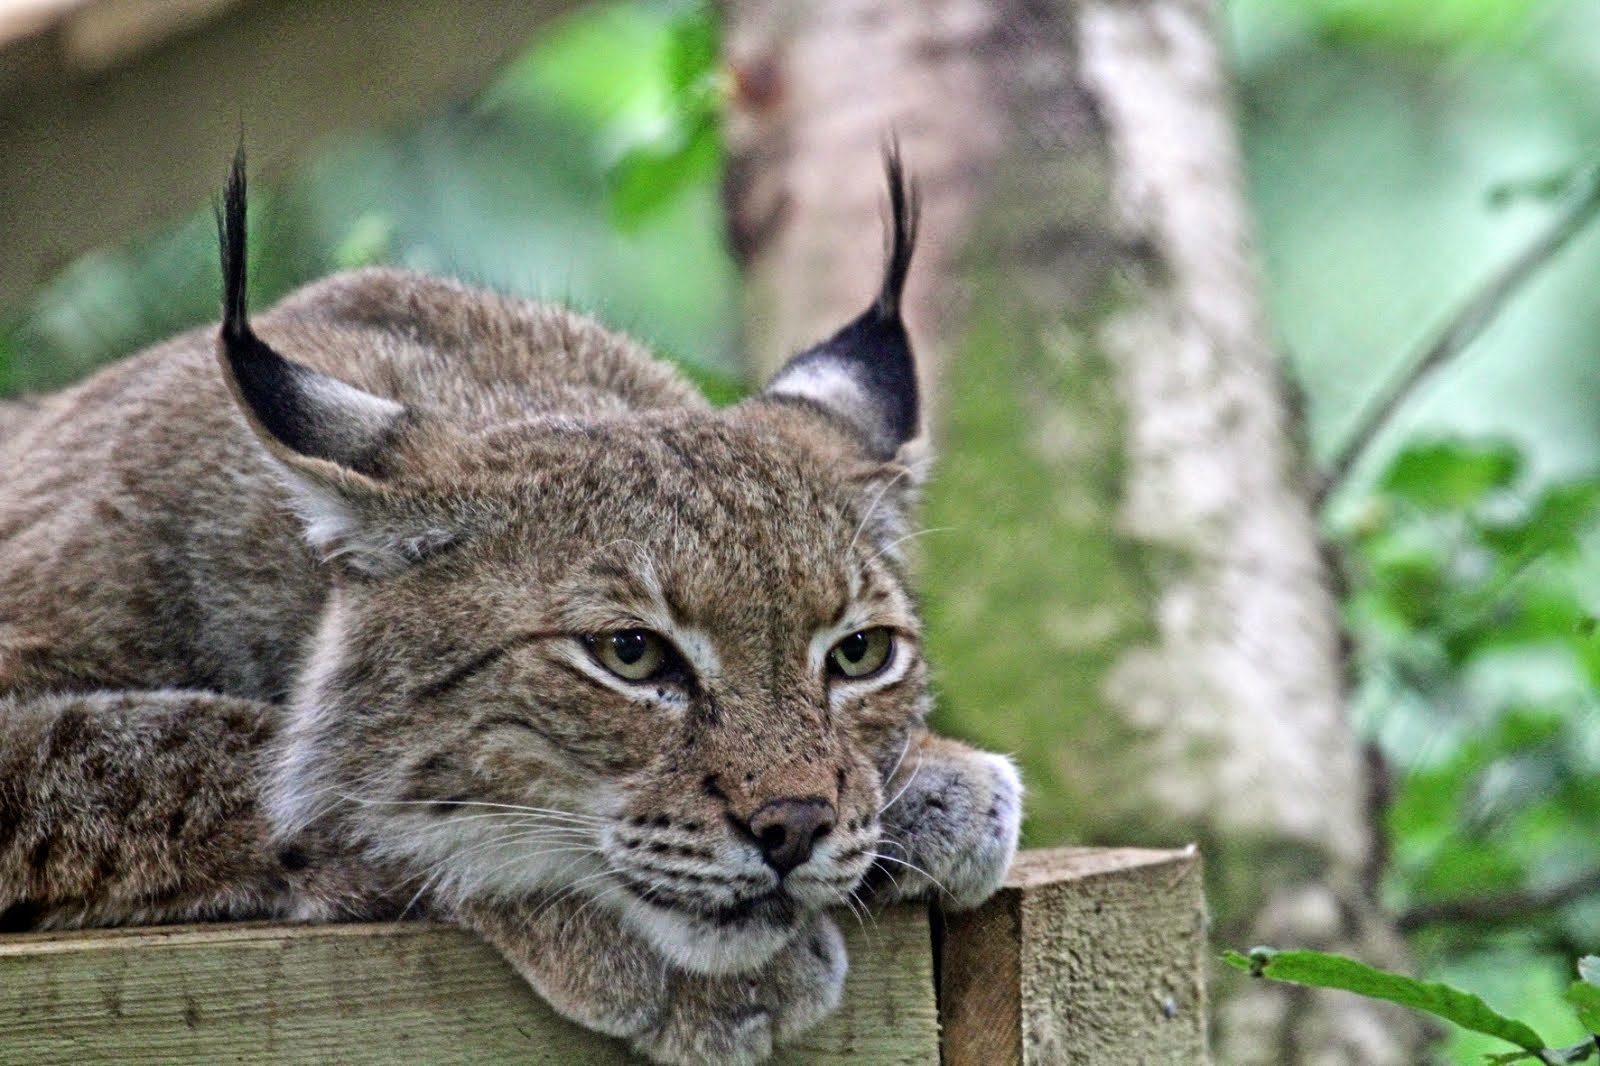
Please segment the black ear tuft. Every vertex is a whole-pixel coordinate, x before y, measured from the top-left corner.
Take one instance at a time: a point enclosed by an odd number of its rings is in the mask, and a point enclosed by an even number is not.
[[[890,210],[889,248],[883,278],[876,301],[867,310],[826,341],[794,357],[769,382],[762,397],[799,400],[813,404],[857,431],[873,457],[890,460],[919,431],[920,415],[915,362],[901,313],[902,296],[915,247],[920,206],[916,188],[906,177],[897,143],[889,142],[884,155]]]
[[[247,190],[245,149],[242,143],[237,148],[231,167],[222,202],[215,208],[218,230],[223,286],[223,336],[230,338],[243,338],[251,335],[247,317],[247,243],[246,230]]]
[[[245,154],[242,144],[235,155],[221,204],[216,207],[223,288],[220,352],[223,370],[236,398],[256,428],[284,459],[297,456],[329,461],[363,474],[376,475],[382,464],[381,451],[405,410],[402,405],[371,394],[282,357],[255,334],[248,320],[247,289],[247,227]]]
[[[890,247],[883,281],[876,307],[878,318],[899,320],[901,300],[915,247],[920,216],[920,198],[917,188],[906,179],[898,142],[891,140],[885,150],[885,168],[890,200],[891,218]]]

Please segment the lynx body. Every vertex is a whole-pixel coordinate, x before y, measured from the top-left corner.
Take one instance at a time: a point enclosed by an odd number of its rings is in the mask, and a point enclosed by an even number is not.
[[[752,400],[718,411],[636,344],[577,315],[401,271],[367,270],[313,284],[253,321],[245,315],[243,170],[236,167],[223,222],[225,299],[223,327],[185,334],[0,420],[0,925],[15,928],[263,916],[324,920],[430,913],[477,928],[562,1012],[665,1061],[753,1061],[835,1005],[846,962],[827,910],[868,892],[975,904],[995,888],[1015,848],[1020,791],[1009,763],[926,733],[927,673],[900,549],[919,472],[907,449],[917,427],[914,375],[898,311],[915,214],[890,163],[896,240],[882,296],[864,316],[792,363]]]

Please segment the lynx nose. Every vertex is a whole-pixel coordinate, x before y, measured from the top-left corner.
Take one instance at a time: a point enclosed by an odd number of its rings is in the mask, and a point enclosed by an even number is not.
[[[767,863],[782,876],[809,860],[815,843],[831,832],[835,824],[835,810],[831,803],[817,799],[776,799],[765,804],[750,818],[749,825]]]

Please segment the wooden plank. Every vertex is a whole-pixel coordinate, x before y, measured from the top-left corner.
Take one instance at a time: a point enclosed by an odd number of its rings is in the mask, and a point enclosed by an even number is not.
[[[471,935],[444,925],[397,923],[335,926],[223,925],[0,936],[0,1063],[266,1063],[521,1062],[608,1064],[632,1061],[623,1047],[556,1017],[495,952]],[[852,964],[841,1011],[775,1060],[787,1064],[851,1063],[910,1066],[940,1060],[948,1066],[1136,1063],[1194,1066],[1205,1062],[1204,932],[1199,860],[1194,851],[1055,849],[1022,853],[1001,893],[982,909],[945,919],[939,946],[940,1002],[934,1005],[934,948],[926,912],[915,907],[895,907],[859,925],[843,916]]]
[[[16,37],[0,50],[0,308],[17,304],[75,256],[91,248],[135,234],[205,203],[220,183],[242,128],[259,170],[285,165],[332,131],[371,128],[430,111],[480,85],[550,19],[580,6],[579,0],[461,0],[442,7],[436,0],[181,0],[101,0],[65,8],[65,14]]]
[[[1203,972],[1205,941],[1201,862],[1193,848],[1179,851],[1132,849],[1052,849],[1020,853],[1003,890],[981,909],[946,918],[939,951],[944,1066],[986,1066],[1131,1063],[1194,1066],[1207,1062]]]
[[[0,937],[0,1062],[38,1064],[140,1063],[207,1064],[220,1062],[382,1064],[402,1062],[615,1064],[634,1061],[620,1044],[579,1029],[549,1009],[492,949],[468,932],[426,923],[327,926],[217,925]],[[842,1009],[813,1034],[775,1060],[786,1063],[920,1064],[937,1061],[938,1044],[929,925],[923,910],[904,906],[878,915],[875,922],[846,930],[852,964]]]

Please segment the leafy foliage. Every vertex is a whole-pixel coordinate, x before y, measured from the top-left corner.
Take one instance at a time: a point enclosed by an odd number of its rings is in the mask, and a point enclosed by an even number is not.
[[[1347,577],[1346,620],[1353,639],[1358,713],[1393,769],[1385,826],[1393,849],[1383,888],[1413,936],[1425,970],[1453,972],[1508,948],[1554,960],[1579,954],[1600,936],[1600,908],[1588,887],[1600,886],[1600,843],[1592,832],[1600,813],[1600,753],[1593,724],[1600,705],[1600,640],[1595,619],[1600,476],[1536,481],[1520,448],[1506,440],[1421,440],[1402,447],[1376,480],[1369,496],[1338,523]],[[1567,998],[1581,1013],[1597,1009],[1594,992],[1576,989]]]
[[[1525,489],[1524,463],[1516,447],[1501,441],[1438,440],[1411,445],[1398,454],[1378,481],[1375,493],[1345,529],[1351,585],[1346,617],[1356,641],[1363,703],[1399,774],[1387,823],[1395,851],[1389,886],[1395,904],[1408,909],[1459,897],[1467,885],[1474,894],[1546,888],[1600,864],[1592,827],[1600,816],[1600,755],[1593,741],[1592,717],[1600,706],[1600,644],[1590,603],[1596,554],[1588,536],[1600,517],[1600,478],[1574,478]],[[1590,931],[1573,915],[1542,915],[1550,942],[1563,944]]]
[[[722,159],[720,116],[724,97],[720,71],[718,23],[708,3],[668,3],[660,20],[643,19],[631,6],[613,6],[567,22],[526,58],[488,99],[494,105],[556,101],[598,129],[604,148],[608,198],[613,222],[626,232],[636,232],[692,187],[716,182]]]
[[[724,98],[719,74],[717,25],[706,8],[693,8],[674,20],[667,35],[666,73],[669,92],[663,112],[664,120],[651,135],[628,146],[610,170],[610,196],[615,219],[625,228],[632,229],[647,221],[692,182],[714,180],[720,172],[722,155],[720,115]]]

